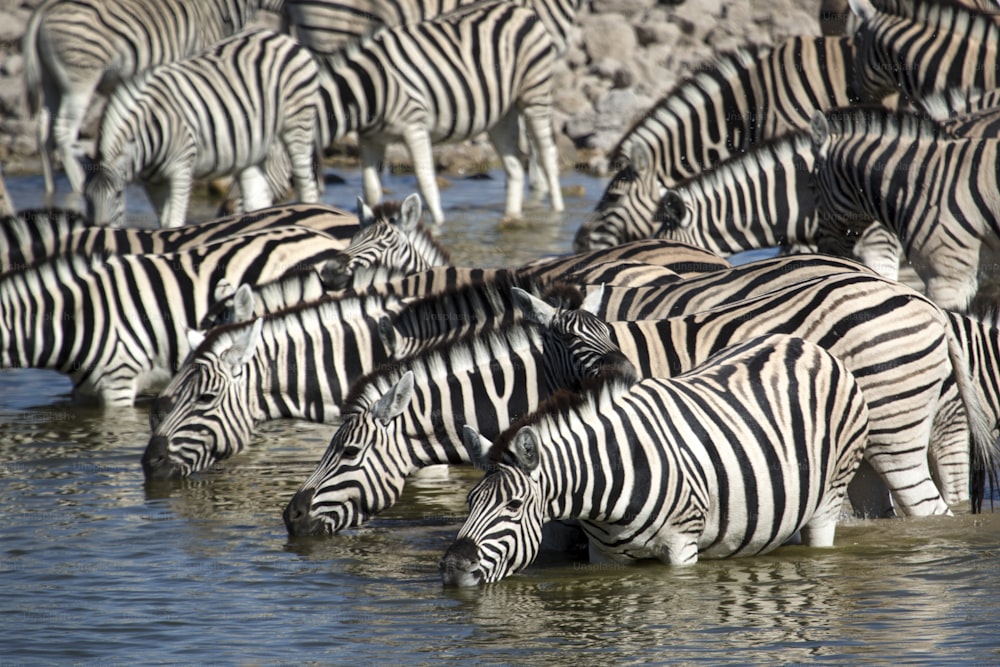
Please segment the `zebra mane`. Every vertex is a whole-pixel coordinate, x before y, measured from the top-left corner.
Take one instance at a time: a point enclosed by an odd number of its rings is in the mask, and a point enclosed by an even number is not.
[[[441,256],[445,263],[452,263],[450,251],[445,248],[435,237],[427,226],[422,221],[418,221],[416,228],[408,237],[411,243],[415,245],[414,240],[420,243],[424,243]]]
[[[342,414],[360,413],[371,408],[385,392],[408,371],[413,371],[415,387],[426,387],[447,377],[461,373],[483,363],[497,361],[502,364],[510,357],[504,353],[513,348],[522,348],[533,340],[540,340],[542,333],[541,326],[524,320],[509,326],[465,335],[455,340],[439,344],[398,361],[386,364],[359,378],[353,383],[342,405]]]
[[[578,287],[565,283],[559,282],[548,286],[540,297],[549,304],[562,309],[573,310],[579,309],[582,305],[584,299],[584,295]]]
[[[622,394],[634,386],[636,379],[631,373],[621,372],[611,367],[606,367],[599,376],[591,378],[582,378],[580,392],[562,388],[540,403],[536,410],[515,421],[496,438],[488,455],[491,462],[500,463],[509,460],[508,453],[515,436],[520,429],[526,426],[532,426],[548,420],[559,421],[565,420],[571,413],[585,412],[585,419],[600,413],[602,401]]]
[[[950,138],[946,128],[937,122],[920,114],[904,110],[894,110],[876,105],[858,105],[851,107],[842,107],[825,111],[824,114],[830,124],[832,133],[838,135],[851,135],[874,134],[881,135],[887,138],[902,136],[914,139],[946,139]]]
[[[720,76],[728,81],[737,77],[741,71],[746,71],[774,48],[769,45],[747,44],[728,51],[721,52],[709,60],[695,66],[695,72],[684,78],[647,110],[625,133],[609,154],[618,162],[629,162],[626,148],[633,132],[647,123],[650,118],[656,117],[661,109],[666,109],[686,112],[693,103],[697,109],[702,105],[701,94],[704,90],[703,83],[715,80]]]
[[[402,306],[394,317],[394,322],[400,322],[407,318],[439,318],[449,313],[449,304],[456,302],[466,304],[473,300],[488,303],[497,314],[507,311],[513,303],[512,288],[518,287],[533,294],[540,294],[542,289],[538,280],[532,276],[524,275],[519,272],[499,269],[480,278],[474,278],[469,282],[449,285],[443,289],[434,290],[433,285],[434,276],[443,273],[446,279],[452,275],[461,280],[460,267],[449,266],[432,269],[427,273],[430,277],[426,286],[417,284],[415,287],[399,289],[404,283],[418,278],[419,274],[413,274],[383,287],[371,288],[372,292],[386,291],[393,294],[398,288],[400,295],[405,297],[422,288],[433,290],[427,295],[418,297]]]
[[[982,22],[988,27],[994,24],[992,17],[984,14],[982,10],[970,5],[969,1],[955,0],[872,0],[872,4],[881,15],[887,15],[894,19],[902,19],[934,26],[944,27],[950,31],[958,30],[964,33],[969,24]]]

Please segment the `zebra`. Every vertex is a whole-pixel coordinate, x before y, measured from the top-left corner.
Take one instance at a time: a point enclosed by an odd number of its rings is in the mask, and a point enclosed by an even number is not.
[[[593,553],[617,563],[654,558],[671,565],[690,565],[702,558],[749,556],[770,552],[801,530],[804,543],[814,547],[831,547],[846,487],[860,463],[868,433],[868,410],[862,393],[850,371],[827,351],[798,337],[770,336],[753,338],[723,350],[692,371],[673,379],[650,378],[637,381],[608,372],[588,392],[553,397],[527,418],[508,428],[493,445],[470,429],[467,448],[480,450],[478,461],[487,472],[469,493],[469,515],[439,565],[445,585],[468,586],[496,582],[527,567],[536,558],[543,523],[576,518],[589,538]]]
[[[432,142],[464,140],[486,130],[502,160],[507,177],[506,216],[518,218],[522,209],[524,170],[518,155],[518,115],[525,121],[532,147],[539,160],[547,182],[553,210],[562,211],[564,207],[558,184],[558,163],[551,125],[553,42],[535,13],[507,2],[481,3],[426,22],[381,30],[320,61],[321,146],[329,146],[351,131],[358,132],[362,162],[365,200],[373,205],[381,199],[379,172],[387,142],[404,141],[412,158],[419,188],[435,224],[444,220],[430,150]]]
[[[563,387],[576,388],[582,369],[570,362],[559,346],[550,345],[540,325],[525,322],[466,336],[450,344],[430,348],[356,380],[342,408],[343,421],[314,472],[302,484],[282,513],[290,535],[332,534],[363,523],[398,500],[408,475],[434,464],[468,464],[473,462],[463,445],[461,426],[468,423],[488,436],[496,436],[513,421],[528,414],[542,400]],[[619,352],[603,360],[609,364],[621,363],[623,373],[630,367]]]
[[[183,60],[157,66],[118,86],[110,97],[103,116],[97,142],[98,169],[88,177],[85,191],[91,216],[97,224],[121,225],[124,217],[124,187],[133,180],[140,179],[164,227],[184,225],[193,179],[232,174],[238,175],[247,211],[271,205],[273,194],[260,169],[273,143],[279,142],[288,153],[298,197],[304,203],[317,203],[319,195],[312,162],[318,122],[318,66],[308,51],[289,36],[266,30],[242,32],[217,43],[211,48]]]
[[[999,140],[992,138],[951,136],[938,125],[915,114],[871,108],[854,108],[816,115],[811,130],[816,154],[816,175],[822,206],[820,225],[833,237],[858,218],[878,220],[897,233],[907,258],[927,286],[927,294],[945,310],[965,311],[978,288],[977,270],[981,245],[1000,249],[1000,227],[996,222],[1000,207],[997,161]]]
[[[193,350],[167,386],[154,401],[150,413],[151,435],[141,460],[146,479],[179,478],[198,472],[245,450],[259,422],[290,417],[326,424],[340,417],[340,406],[353,380],[394,359],[394,340],[384,315],[399,305],[399,299],[383,295],[333,297],[329,296],[246,321],[215,327],[200,335]]]
[[[577,310],[559,311],[527,293],[519,298],[527,317],[549,328],[553,337],[568,348],[577,365],[596,368],[611,351],[621,351],[643,377],[670,377],[691,369],[721,349],[751,336],[775,333],[802,337],[823,347],[846,364],[863,390],[870,410],[870,440],[864,456],[892,494],[896,507],[905,515],[951,514],[949,505],[969,500],[970,435],[975,459],[995,459],[985,404],[981,401],[966,352],[946,316],[935,304],[901,284],[875,276],[858,273],[819,278],[754,298],[658,320],[606,322],[587,310],[601,299],[595,292]],[[856,510],[866,514],[885,515],[892,506],[851,494]],[[937,487],[928,466],[928,452],[935,465]]]
[[[851,11],[862,20],[854,35],[857,52],[857,74],[861,91],[867,101],[876,102],[897,91],[907,101],[916,101],[923,97],[952,87],[990,89],[1000,87],[1000,62],[997,57],[996,45],[1000,39],[1000,25],[996,18],[954,2],[914,3],[911,11],[901,14],[883,10],[869,0],[850,0]]]
[[[578,230],[573,244],[577,250],[598,249],[612,244],[614,237],[606,235],[608,226],[626,227],[632,219],[642,219],[642,211],[630,213],[633,200],[657,201],[663,188],[698,175],[702,170],[758,142],[797,129],[807,128],[813,111],[849,105],[859,100],[852,71],[853,47],[850,38],[798,37],[789,38],[774,46],[748,46],[721,54],[664,96],[624,136],[612,153],[616,162],[626,162],[609,183],[592,216]],[[617,232],[624,238],[635,238],[631,233]],[[592,228],[599,225],[604,232],[591,232]]]
[[[254,18],[257,10],[278,11],[283,0],[74,0],[46,0],[35,8],[21,41],[29,112],[38,118],[38,138],[46,195],[55,192],[51,157],[57,148],[73,192],[83,192],[84,171],[74,154],[81,124],[94,92],[110,93],[115,86],[149,68],[189,56],[240,30]]]
[[[53,256],[72,253],[91,255],[133,254],[178,252],[248,233],[284,227],[300,227],[311,229],[339,242],[345,247],[359,228],[356,216],[340,209],[319,204],[288,204],[169,229],[111,228],[92,224],[87,217],[76,211],[54,208],[21,211],[15,216],[0,218],[0,255],[0,273],[17,268],[25,268]]]
[[[161,389],[189,352],[188,327],[194,327],[204,315],[220,284],[233,286],[257,280],[268,280],[307,263],[321,262],[337,251],[338,243],[324,249],[324,236],[309,229],[289,228],[260,232],[178,253],[87,257],[83,255],[56,256],[34,266],[0,275],[0,368],[31,367],[54,369],[72,378],[75,399],[93,399],[106,406],[132,405],[137,395]]]
[[[798,130],[751,146],[742,154],[725,159],[702,173],[661,190],[658,196],[646,189],[637,191],[622,214],[630,217],[623,225],[623,218],[596,221],[588,229],[592,242],[601,237],[600,245],[616,245],[637,238],[658,237],[688,243],[725,256],[753,249],[817,243],[817,229],[815,185],[813,180],[814,152],[808,130]],[[892,279],[897,279],[900,250],[893,234],[888,237],[890,244],[872,243],[863,230],[848,237],[824,240],[824,251],[843,256],[864,256],[870,267]]]
[[[917,101],[918,108],[929,117],[944,126],[949,133],[958,136],[981,137],[986,138],[1000,136],[1000,90],[985,91],[973,89],[953,88],[929,95]]]

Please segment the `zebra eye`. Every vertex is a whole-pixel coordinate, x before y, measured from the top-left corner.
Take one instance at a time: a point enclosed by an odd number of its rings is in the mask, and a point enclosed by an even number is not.
[[[348,446],[343,449],[342,454],[342,458],[348,459],[352,459],[357,457],[361,452],[361,448],[354,446]]]
[[[202,393],[196,399],[198,403],[211,403],[215,401],[216,395],[212,393]]]
[[[514,499],[507,503],[506,509],[511,512],[516,512],[523,506],[523,501],[519,499]]]

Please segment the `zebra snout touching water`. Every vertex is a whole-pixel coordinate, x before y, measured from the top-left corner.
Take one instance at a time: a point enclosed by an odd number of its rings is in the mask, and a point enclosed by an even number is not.
[[[698,559],[756,555],[772,551],[800,530],[808,546],[831,546],[846,487],[860,463],[868,433],[868,408],[855,378],[841,362],[821,348],[802,339],[780,335],[753,338],[720,352],[695,369],[676,378],[634,380],[605,374],[595,386],[577,395],[563,395],[541,404],[536,412],[505,430],[493,447],[473,430],[466,431],[468,450],[481,452],[478,461],[487,473],[469,493],[469,515],[439,566],[446,586],[496,582],[532,563],[538,551],[544,522],[577,519],[599,556],[621,563],[653,558],[672,565],[694,564]]]
[[[122,224],[124,213],[124,187],[133,180],[141,180],[164,228],[184,225],[193,179],[236,174],[239,180],[247,211],[269,206],[280,193],[272,191],[262,170],[274,144],[281,145],[292,163],[292,176],[299,199],[306,203],[318,202],[319,192],[312,166],[317,129],[318,69],[313,57],[290,37],[265,30],[237,34],[188,59],[156,67],[119,86],[110,97],[99,131],[97,146],[97,168],[87,180],[86,194],[92,218],[100,224]]]

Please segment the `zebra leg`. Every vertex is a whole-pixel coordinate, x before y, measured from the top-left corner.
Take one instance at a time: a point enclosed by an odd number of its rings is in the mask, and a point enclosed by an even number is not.
[[[900,257],[903,251],[902,246],[896,233],[880,222],[872,222],[863,232],[853,247],[852,254],[860,262],[883,276],[892,280],[899,280]]]
[[[248,212],[267,207],[272,204],[272,194],[266,177],[259,165],[252,165],[239,172],[238,178],[243,199],[244,210]]]
[[[381,201],[383,194],[380,176],[383,165],[386,145],[366,138],[360,138],[359,146],[362,165],[363,193],[365,201],[369,206],[374,207]]]
[[[68,93],[61,99],[52,127],[52,140],[57,147],[66,174],[74,193],[82,194],[85,180],[82,166],[76,155],[77,143],[79,133],[90,97],[90,94]]]
[[[504,215],[505,219],[515,219],[521,217],[522,209],[525,172],[520,153],[518,138],[518,118],[515,110],[510,110],[492,127],[488,130],[488,134],[502,162],[506,175],[506,197]]]
[[[533,106],[522,110],[522,115],[525,119],[533,154],[537,156],[537,160],[547,181],[552,209],[557,212],[561,212],[565,209],[559,182],[559,170],[558,151],[553,137],[550,114],[547,109],[543,111],[536,110]]]
[[[906,443],[891,443],[870,441],[865,451],[864,458],[883,479],[891,491],[899,513],[909,516],[951,515],[951,511],[943,499],[930,474],[927,447],[913,446],[917,443],[929,443],[929,432]]]
[[[966,275],[934,275],[923,277],[927,286],[927,295],[943,309],[961,313],[965,313],[978,290],[977,268],[972,265]],[[970,251],[978,260],[979,250],[978,246]]]
[[[313,163],[314,152],[311,137],[307,135],[305,139],[298,137],[302,132],[288,132],[282,142],[284,150],[280,151],[277,146],[273,146],[264,165],[266,170],[273,158],[271,152],[283,153],[290,162],[292,179],[296,193],[300,202],[307,203],[315,203],[319,201],[319,190]]]
[[[412,160],[415,174],[420,192],[435,224],[443,223],[444,218],[439,191],[437,185],[433,159],[431,139],[426,129],[422,126],[412,126],[404,132],[404,139]],[[381,151],[384,155],[384,146]]]
[[[45,196],[50,197],[54,194],[55,188],[52,161],[55,150],[51,129],[52,117],[48,107],[44,106],[39,110],[37,128],[37,144],[42,167]]]
[[[162,203],[159,213],[161,227],[179,227],[185,224],[186,216],[193,179],[190,169],[182,169],[174,174],[158,188],[166,188],[157,194]],[[147,186],[147,193],[151,192]],[[245,192],[244,198],[248,197]]]

